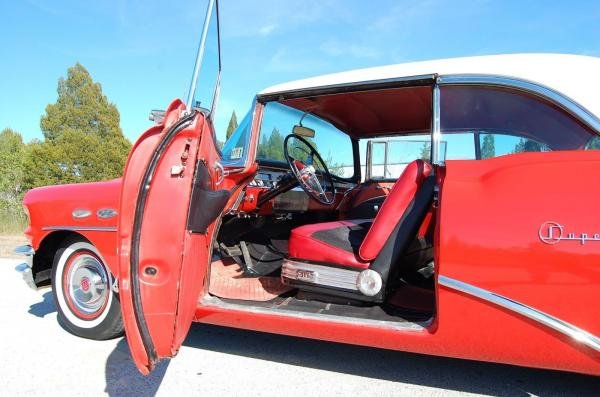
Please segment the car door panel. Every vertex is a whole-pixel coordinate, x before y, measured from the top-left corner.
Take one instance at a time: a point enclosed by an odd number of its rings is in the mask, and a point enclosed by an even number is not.
[[[177,348],[182,344],[188,332],[195,315],[195,310],[204,287],[207,273],[212,254],[210,245],[215,228],[216,220],[221,214],[228,202],[230,191],[225,189],[219,189],[219,184],[223,179],[220,169],[217,165],[220,158],[216,148],[213,131],[211,129],[203,132],[199,145],[197,166],[193,185],[196,190],[199,185],[205,194],[195,196],[192,192],[189,208],[186,231],[184,241],[179,296],[180,302],[185,302],[186,306],[176,312],[173,346]],[[203,213],[201,225],[190,222],[193,214]],[[207,121],[206,126],[212,127]],[[173,350],[172,354],[176,354],[176,350]]]
[[[187,230],[188,213],[197,157],[207,161],[216,161],[218,154],[204,153],[200,146],[205,136],[212,142],[212,127],[203,114],[194,112],[191,116],[183,116],[183,106],[179,106],[167,114],[167,123],[171,117],[181,119],[168,128],[151,130],[142,136],[132,151],[124,175],[119,233],[120,245],[120,283],[125,324],[129,344],[137,366],[142,372],[147,373],[161,357],[172,357],[177,351],[192,321],[208,258],[209,233],[192,233]],[[205,146],[206,151],[217,152],[213,147]],[[148,169],[154,165],[153,172],[149,174]],[[207,188],[212,189],[214,185],[211,181]]]
[[[592,236],[600,237],[600,212],[592,210],[592,206],[600,192],[600,151],[571,151],[515,154],[479,161],[447,161],[441,196],[438,268],[439,274],[500,295],[543,312],[595,335],[600,335],[600,324],[595,317],[589,315],[589,305],[600,300],[600,238],[592,241]],[[548,241],[548,221],[563,226],[563,237],[571,236],[580,238],[557,240],[558,229],[554,229],[554,241]],[[590,239],[582,242],[581,235],[587,235]],[[440,313],[445,310],[440,301]]]

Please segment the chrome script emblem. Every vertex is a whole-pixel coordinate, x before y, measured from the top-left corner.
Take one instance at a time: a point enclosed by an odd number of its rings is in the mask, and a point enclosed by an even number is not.
[[[308,282],[312,282],[312,283],[316,282],[317,277],[317,273],[313,271],[303,270],[297,270],[296,277],[297,280]]]
[[[564,226],[556,222],[550,221],[546,221],[540,226],[538,234],[541,241],[547,244],[552,245],[564,240],[578,241],[582,245],[589,241],[600,241],[600,233],[589,234],[587,233],[565,233]]]

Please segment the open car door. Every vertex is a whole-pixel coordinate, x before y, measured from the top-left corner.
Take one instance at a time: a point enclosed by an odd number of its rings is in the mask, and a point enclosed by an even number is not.
[[[229,198],[229,190],[217,190],[219,152],[216,148],[211,117],[218,92],[220,69],[218,26],[218,8],[215,0],[209,0],[206,16],[187,105],[178,99],[170,105],[161,121],[142,135],[131,150],[124,173],[121,197],[118,237],[119,261],[119,289],[124,325],[132,355],[138,369],[145,374],[149,373],[158,361],[177,353],[191,325],[210,258],[210,245],[215,221],[223,210]]]

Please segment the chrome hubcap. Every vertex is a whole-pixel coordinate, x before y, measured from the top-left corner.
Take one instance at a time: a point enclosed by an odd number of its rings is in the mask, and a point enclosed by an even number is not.
[[[108,275],[103,265],[94,256],[88,255],[81,255],[75,259],[68,272],[67,277],[67,292],[71,301],[77,309],[86,314],[93,314],[102,308],[105,304],[108,298],[109,290],[109,280]]]

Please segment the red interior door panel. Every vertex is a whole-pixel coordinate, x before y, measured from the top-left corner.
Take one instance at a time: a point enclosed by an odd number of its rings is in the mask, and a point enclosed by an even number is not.
[[[164,123],[147,131],[136,143],[130,154],[124,176],[120,212],[119,235],[119,281],[121,302],[127,338],[135,363],[142,373],[148,373],[161,358],[170,357],[176,354],[192,322],[207,263],[210,233],[191,233],[188,229],[188,216],[196,163],[199,158],[207,164],[216,160],[210,124],[202,113],[183,115],[184,105],[176,100],[168,109]],[[214,167],[206,166],[210,173],[214,173]]]

